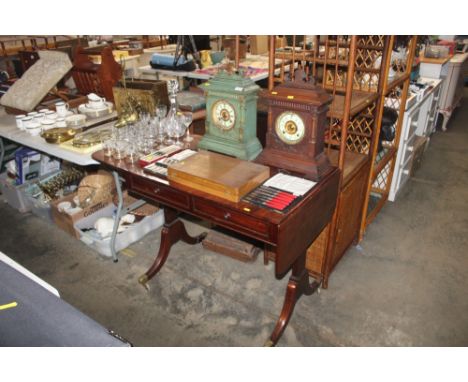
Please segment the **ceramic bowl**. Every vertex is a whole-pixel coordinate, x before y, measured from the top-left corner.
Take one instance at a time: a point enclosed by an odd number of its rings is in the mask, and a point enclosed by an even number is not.
[[[86,121],[86,116],[82,114],[74,114],[65,118],[66,126],[69,127],[80,127],[84,125]]]

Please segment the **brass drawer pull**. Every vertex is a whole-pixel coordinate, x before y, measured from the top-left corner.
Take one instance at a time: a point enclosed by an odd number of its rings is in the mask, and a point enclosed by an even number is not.
[[[227,220],[231,218],[231,214],[228,212],[227,211],[224,215],[224,219],[225,219]]]

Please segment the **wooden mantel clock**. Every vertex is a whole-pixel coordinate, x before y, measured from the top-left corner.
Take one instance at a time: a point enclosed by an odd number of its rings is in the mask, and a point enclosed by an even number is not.
[[[207,112],[205,130],[205,134],[198,144],[198,148],[225,154],[246,160],[251,160],[257,157],[262,150],[261,144],[257,137],[256,130],[257,112],[257,102],[259,87],[250,78],[246,78],[239,74],[222,70],[209,81],[202,85],[206,95],[206,108]]]
[[[324,136],[326,124],[326,113],[333,98],[319,87],[303,82],[287,82],[277,86],[271,91],[263,91],[260,96],[265,100],[268,106],[268,122],[265,148],[256,160],[256,162],[293,172],[302,174],[306,178],[317,181],[330,170],[330,163],[324,151]]]

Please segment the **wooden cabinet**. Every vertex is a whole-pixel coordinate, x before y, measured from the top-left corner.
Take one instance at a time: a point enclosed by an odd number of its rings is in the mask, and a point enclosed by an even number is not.
[[[445,131],[449,120],[454,110],[460,103],[463,93],[463,89],[468,66],[468,53],[464,53],[462,54],[456,54],[448,63],[447,73],[444,84],[441,91],[440,100],[440,112],[444,119],[443,118],[442,130]]]
[[[349,163],[346,169],[353,171],[348,171],[345,175],[342,187],[338,198],[336,214],[336,232],[333,243],[329,243],[330,225],[328,225],[308,250],[306,266],[310,274],[316,278],[320,278],[324,275],[329,275],[351,244],[356,240],[359,230],[363,205],[369,170],[369,158],[363,155],[347,152],[347,162]],[[330,157],[332,164],[336,165],[338,157],[336,150]],[[330,251],[328,257],[326,251]]]

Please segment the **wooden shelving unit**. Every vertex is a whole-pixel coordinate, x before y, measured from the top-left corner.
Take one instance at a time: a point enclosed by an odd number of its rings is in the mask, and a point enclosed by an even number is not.
[[[384,65],[385,73],[383,77],[383,90],[379,98],[380,115],[382,114],[386,99],[391,101],[393,107],[398,113],[398,118],[395,127],[395,137],[393,142],[387,144],[384,148],[384,153],[378,153],[377,146],[377,142],[375,142],[372,148],[372,157],[371,168],[363,208],[359,237],[359,241],[362,239],[367,227],[373,220],[385,204],[387,200],[391,185],[401,132],[410,80],[410,75],[416,47],[417,37],[413,35],[406,45],[406,60],[397,66],[397,72],[393,78],[389,79],[389,71],[391,66],[391,58],[389,54]],[[397,41],[395,36],[390,36],[390,47],[395,47]],[[377,138],[380,133],[380,123],[375,131]]]
[[[391,181],[391,173],[397,150],[394,144],[387,146],[383,155],[377,156],[377,146],[385,97],[394,96],[398,93],[397,101],[405,105],[409,76],[410,60],[397,66],[401,69],[389,80],[388,75],[391,62],[391,52],[396,40],[394,36],[369,35],[364,36],[314,36],[308,39],[304,36],[301,44],[295,47],[293,35],[293,46],[279,51],[270,52],[270,60],[281,58],[290,60],[305,69],[306,80],[311,81],[327,90],[334,98],[327,115],[329,127],[326,133],[327,153],[332,163],[341,169],[342,175],[336,210],[332,221],[308,250],[307,259],[307,267],[309,274],[322,281],[323,287],[327,288],[329,275],[350,245],[357,242],[362,238],[363,230],[385,203]],[[283,74],[275,79],[271,70],[269,85],[271,89],[275,83],[289,80],[285,70],[280,70]],[[408,51],[408,58],[413,56],[416,38],[412,38]],[[376,187],[385,174],[388,179],[383,190]],[[379,201],[371,197],[377,190],[381,190]],[[397,123],[397,137],[401,125],[400,118]]]

